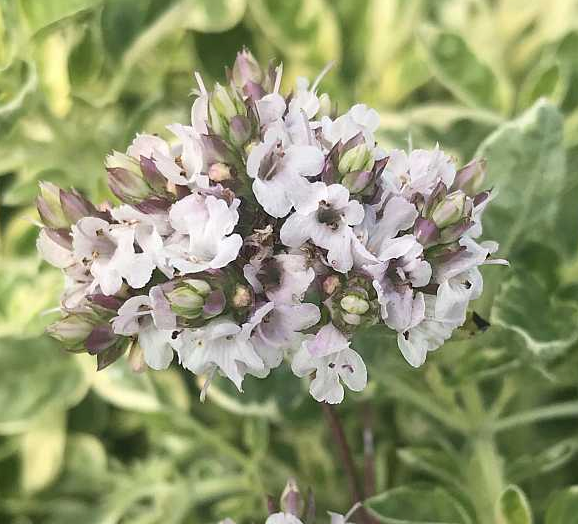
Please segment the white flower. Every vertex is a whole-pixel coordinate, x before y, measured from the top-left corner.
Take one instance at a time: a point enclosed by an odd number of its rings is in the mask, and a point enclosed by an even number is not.
[[[181,364],[186,368],[198,375],[205,374],[211,375],[217,369],[233,382],[241,392],[244,375],[248,372],[257,374],[265,370],[264,364],[250,340],[252,332],[256,325],[269,312],[273,305],[269,304],[257,310],[250,321],[240,326],[231,320],[220,318],[211,321],[201,328],[192,330],[185,330],[178,336],[177,349]]]
[[[404,332],[398,334],[397,339],[399,348],[409,364],[415,367],[421,366],[425,361],[428,352],[436,349],[442,345],[446,340],[450,338],[455,324],[440,320],[435,316],[436,302],[436,297],[429,295],[424,295],[424,318],[420,323]]]
[[[72,266],[76,262],[72,251],[72,247],[69,239],[60,235],[57,231],[47,228],[42,228],[37,240],[37,248],[43,259],[53,266],[62,269]]]
[[[256,293],[264,293],[268,299],[278,304],[289,304],[300,302],[311,284],[315,278],[315,272],[312,267],[307,267],[306,256],[294,254],[279,254],[269,259],[245,265],[244,270],[244,276],[251,285]]]
[[[237,211],[240,201],[236,198],[230,206],[226,202],[211,195],[207,196],[195,193],[176,202],[171,208],[169,214],[171,225],[178,234],[170,238],[165,245],[170,258],[170,264],[183,273],[194,273],[210,269],[221,268],[235,260],[242,245],[242,237],[237,234],[231,234],[238,221],[239,216]]]
[[[196,185],[200,187],[208,187],[208,178],[200,174],[203,166],[201,146],[196,132],[192,127],[179,124],[173,124],[167,127],[182,142],[174,152],[166,141],[155,135],[139,134],[127,150],[127,154],[139,162],[141,157],[152,159],[159,172],[171,182],[177,185]],[[175,160],[178,155],[181,159],[181,165]]]
[[[155,266],[151,256],[146,253],[135,253],[135,231],[133,227],[121,225],[115,226],[101,219],[93,217],[85,217],[72,227],[73,248],[74,256],[78,262],[88,265],[90,272],[94,277],[93,288],[99,285],[104,295],[113,295],[119,291],[124,279],[133,288],[138,289],[144,287],[149,281]]]
[[[466,313],[469,302],[480,297],[483,290],[483,279],[479,269],[473,268],[446,280],[438,287],[435,309],[435,317],[452,324],[456,327],[463,325],[466,319]]]
[[[270,515],[266,520],[265,524],[303,524],[301,520],[292,514],[288,513],[278,512],[280,513],[275,513]]]
[[[452,159],[437,147],[433,151],[419,149],[413,150],[408,156],[406,152],[401,150],[392,150],[382,175],[385,193],[403,194],[408,199],[417,192],[426,197],[431,193],[440,180],[448,187],[452,186],[456,173],[456,169]]]
[[[292,369],[295,374],[300,377],[306,376],[315,371],[315,376],[310,385],[310,393],[318,401],[333,404],[340,403],[344,397],[344,389],[341,382],[354,391],[362,391],[367,383],[367,372],[366,367],[360,355],[349,347],[349,342],[331,323],[320,329],[315,337],[310,337],[304,341],[299,351],[293,356]]]
[[[379,114],[373,109],[369,108],[364,104],[355,104],[348,112],[332,121],[329,117],[323,117],[321,121],[323,136],[332,146],[340,142],[344,143],[360,133],[362,133],[366,142],[369,147],[373,147],[375,143],[374,133],[379,126]]]
[[[364,212],[362,205],[356,201],[349,201],[349,191],[339,183],[324,187],[324,191],[315,209],[307,214],[299,212],[292,214],[283,225],[280,232],[281,242],[290,247],[299,247],[310,239],[314,244],[328,251],[327,260],[336,271],[346,272],[353,267],[352,244],[354,237],[352,226],[360,224],[363,220]]]
[[[173,346],[175,338],[176,317],[172,311],[162,291],[158,285],[151,289],[149,296],[143,295],[133,297],[127,300],[119,309],[116,317],[112,319],[113,331],[117,334],[125,336],[138,335],[138,341],[144,352],[144,359],[148,366],[154,369],[166,369],[169,365],[173,358]]]
[[[300,340],[302,336],[300,332],[313,326],[318,323],[321,317],[319,309],[316,305],[308,303],[300,304],[276,304],[273,308],[254,329],[252,340],[257,351],[263,360],[267,368],[272,369],[278,367],[282,360],[284,350],[292,350]]]

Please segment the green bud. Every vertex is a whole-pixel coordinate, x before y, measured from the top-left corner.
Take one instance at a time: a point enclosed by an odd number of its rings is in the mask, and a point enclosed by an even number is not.
[[[198,318],[202,314],[202,310],[205,302],[204,297],[195,286],[184,283],[168,293],[167,294],[167,298],[170,304],[172,311],[179,316],[190,319]],[[195,281],[199,283],[203,281]]]
[[[212,289],[209,283],[203,280],[197,279],[187,279],[183,281],[189,286],[194,289],[197,293],[203,297],[207,296],[211,293]]]
[[[466,202],[466,194],[461,191],[456,191],[448,195],[433,208],[431,215],[433,221],[439,229],[444,228],[456,223],[463,218]]]
[[[248,287],[237,283],[232,299],[232,303],[235,308],[241,308],[249,306],[252,302],[252,295]]]
[[[68,228],[70,224],[63,213],[60,197],[61,190],[55,185],[49,182],[39,182],[40,194],[36,200],[38,212],[43,223],[49,228],[56,229]]]
[[[341,308],[348,313],[358,315],[363,315],[370,309],[370,305],[368,301],[361,297],[354,294],[350,294],[345,296],[341,299],[340,304]]]
[[[350,149],[346,152],[343,155],[340,159],[338,165],[338,171],[343,175],[355,171],[371,171],[374,163],[372,153],[364,142]]]
[[[231,168],[227,164],[221,163],[215,163],[210,166],[208,171],[208,175],[209,179],[215,182],[221,182],[232,179],[232,175]]]
[[[50,325],[46,330],[48,334],[63,344],[68,350],[82,350],[84,346],[85,341],[94,328],[94,322],[90,321],[85,315],[75,314],[71,314]]]

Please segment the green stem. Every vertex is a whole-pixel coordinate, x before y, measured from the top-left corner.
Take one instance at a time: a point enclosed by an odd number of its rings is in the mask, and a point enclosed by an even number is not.
[[[436,419],[450,429],[462,434],[467,434],[470,428],[467,420],[464,420],[459,413],[451,411],[447,409],[432,397],[422,393],[410,385],[392,375],[383,376],[383,383],[387,388],[389,394],[394,397],[402,401],[406,401],[421,409],[422,411]]]
[[[515,428],[523,425],[535,423],[542,421],[564,418],[578,417],[578,401],[568,401],[552,405],[534,409],[519,413],[500,419],[493,424],[492,428],[494,432],[498,432]]]

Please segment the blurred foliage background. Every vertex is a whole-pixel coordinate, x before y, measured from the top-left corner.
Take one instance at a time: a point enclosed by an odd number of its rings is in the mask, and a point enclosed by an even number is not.
[[[264,62],[272,58],[284,60],[286,88],[300,75],[314,77],[330,60],[337,63],[322,84],[342,110],[360,100],[381,113],[380,141],[387,147],[432,147],[437,141],[464,163],[477,153],[488,157],[488,183],[500,192],[487,218],[487,237],[499,240],[512,269],[486,271],[486,292],[475,310],[493,325],[486,333],[452,340],[419,371],[409,370],[384,332],[371,331],[358,338],[357,346],[369,362],[370,387],[338,408],[360,467],[364,460],[362,429],[369,424],[375,436],[375,497],[368,503],[384,521],[501,524],[573,524],[578,519],[578,398],[578,60],[578,4],[577,0],[95,0],[0,0],[0,522],[17,524],[201,523],[232,516],[239,523],[261,521],[265,513],[264,494],[279,494],[288,475],[315,489],[319,509],[348,510],[347,485],[319,408],[302,387],[279,372],[264,382],[247,380],[243,397],[216,382],[206,404],[200,404],[194,378],[178,369],[135,375],[121,361],[98,375],[90,358],[68,356],[41,333],[53,318],[63,277],[40,261],[35,250],[34,198],[40,178],[80,189],[96,201],[108,198],[102,159],[113,147],[123,151],[137,131],[164,133],[166,123],[189,120],[193,70],[201,71],[206,82],[224,78],[223,68],[245,44]]]

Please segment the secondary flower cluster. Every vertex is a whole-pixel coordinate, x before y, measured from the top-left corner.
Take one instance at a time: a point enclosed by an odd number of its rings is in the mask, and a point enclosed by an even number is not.
[[[124,154],[115,152],[105,159],[110,189],[121,203],[95,206],[78,193],[43,182],[37,206],[43,224],[37,248],[48,262],[64,271],[67,283],[61,302],[63,317],[48,330],[70,350],[94,354],[101,370],[127,352],[134,368],[166,369],[176,355],[181,366],[206,378],[203,396],[215,372],[225,375],[241,390],[245,374],[264,377],[287,357],[296,376],[311,376],[310,392],[317,401],[342,402],[345,386],[357,392],[365,388],[368,374],[361,356],[349,344],[355,330],[381,322],[396,331],[400,350],[411,366],[418,366],[465,321],[468,304],[483,291],[479,265],[500,261],[491,259],[498,244],[474,240],[482,233],[481,216],[492,195],[480,189],[484,176],[484,162],[475,160],[459,170],[442,150],[385,151],[377,146],[374,134],[380,122],[377,112],[360,103],[338,117],[327,94],[318,94],[319,77],[312,85],[302,78],[287,97],[280,93],[282,66],[262,70],[248,51],[243,50],[227,75],[227,82],[208,91],[197,73],[198,96],[192,106],[191,125],[169,124],[174,140],[171,144],[156,135],[139,134]]]

